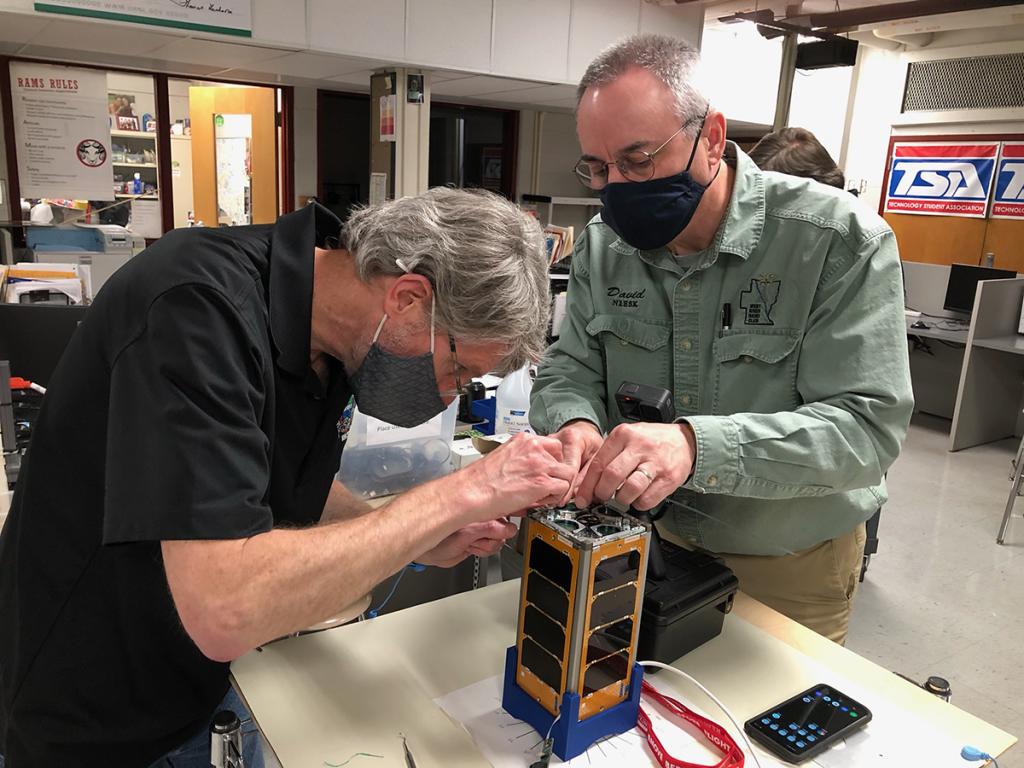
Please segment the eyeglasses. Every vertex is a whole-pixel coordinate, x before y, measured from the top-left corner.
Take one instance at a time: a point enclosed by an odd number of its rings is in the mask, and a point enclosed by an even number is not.
[[[454,337],[450,334],[448,334],[451,355],[453,362],[453,375],[455,380],[456,388],[455,392],[456,396],[460,396],[465,392],[459,372],[460,367],[456,350],[456,343]]]
[[[634,182],[644,182],[653,178],[655,171],[655,156],[698,118],[694,117],[684,122],[681,127],[652,152],[648,153],[642,150],[636,150],[629,152],[612,162],[602,162],[598,160],[580,159],[574,168],[574,172],[585,185],[592,189],[599,190],[606,186],[608,182],[609,167],[614,164],[626,180]],[[709,106],[700,119],[701,127],[698,133],[698,138],[703,130],[704,122],[708,113]],[[687,165],[687,171],[695,154],[697,143],[696,138]]]

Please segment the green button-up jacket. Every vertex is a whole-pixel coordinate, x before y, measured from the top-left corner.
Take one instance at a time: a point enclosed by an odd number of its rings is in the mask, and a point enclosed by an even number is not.
[[[703,252],[678,260],[669,250],[639,251],[625,244],[596,216],[579,236],[573,253],[565,322],[540,369],[531,399],[530,420],[538,433],[552,433],[571,420],[587,419],[607,431],[622,421],[613,394],[624,380],[670,389],[677,415],[693,427],[698,449],[691,477],[673,496],[665,519],[671,530],[701,546],[717,552],[776,555],[797,551],[849,531],[872,515],[886,499],[883,475],[897,457],[913,408],[908,362],[901,270],[895,237],[886,223],[851,194],[800,178],[760,170],[731,142],[725,156],[736,172],[729,208],[711,245]],[[723,330],[723,305],[731,306],[731,327]]]

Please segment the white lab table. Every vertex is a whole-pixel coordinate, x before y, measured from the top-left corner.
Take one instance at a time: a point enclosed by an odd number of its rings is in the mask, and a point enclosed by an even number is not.
[[[325,632],[277,642],[237,660],[231,669],[237,686],[283,768],[340,763],[358,752],[376,753],[385,759],[361,758],[356,767],[405,766],[398,732],[407,735],[418,768],[488,766],[469,735],[435,706],[432,699],[502,672],[506,647],[514,643],[519,583],[517,579]],[[702,681],[741,719],[748,718],[811,685],[855,680],[868,707],[904,713],[910,730],[923,721],[962,744],[975,744],[998,756],[1017,741],[1012,736],[906,682],[899,677],[740,593],[719,637],[686,655],[677,665]],[[697,691],[663,672],[653,678],[656,685],[701,705],[720,722],[726,722]]]

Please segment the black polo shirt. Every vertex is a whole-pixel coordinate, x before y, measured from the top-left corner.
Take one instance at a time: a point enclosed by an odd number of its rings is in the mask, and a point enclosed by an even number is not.
[[[340,222],[323,208],[311,206],[281,218],[276,225],[173,231],[117,272],[104,287],[68,347],[51,382],[0,541],[0,747],[9,768],[28,766],[146,766],[199,731],[228,690],[228,665],[206,659],[183,630],[170,595],[161,558],[160,540],[233,539],[268,531],[276,524],[308,524],[319,520],[342,451],[337,424],[351,393],[342,365],[333,360],[326,386],[309,367],[314,245],[338,233]]]

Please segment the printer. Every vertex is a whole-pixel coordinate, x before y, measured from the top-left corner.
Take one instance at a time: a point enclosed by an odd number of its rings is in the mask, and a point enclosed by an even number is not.
[[[26,228],[27,246],[33,250],[36,262],[55,262],[72,263],[89,267],[91,288],[94,295],[114,272],[146,247],[145,239],[118,225],[96,225],[76,223],[71,225],[34,227]]]

